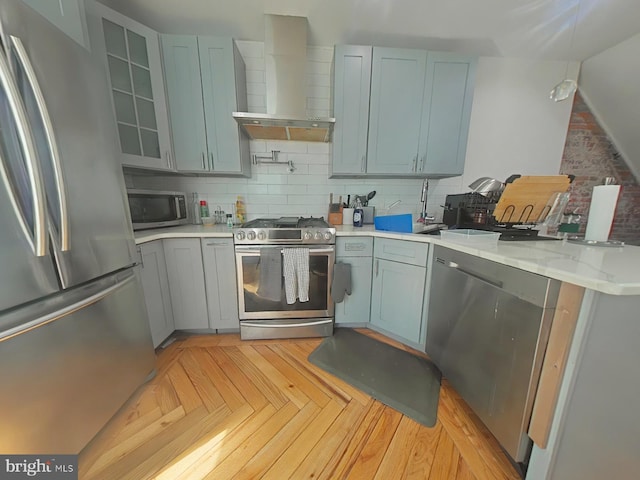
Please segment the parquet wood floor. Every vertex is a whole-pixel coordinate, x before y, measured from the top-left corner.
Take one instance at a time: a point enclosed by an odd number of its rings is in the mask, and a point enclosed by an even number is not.
[[[79,478],[88,480],[268,479],[464,479],[491,480],[520,478],[495,440],[445,380],[442,385],[437,422],[434,428],[426,428],[311,364],[307,360],[308,354],[320,343],[320,339],[240,341],[238,335],[196,335],[182,337],[158,352],[156,377],[137,391],[132,398],[80,455]],[[409,349],[368,330],[360,331],[405,349]]]

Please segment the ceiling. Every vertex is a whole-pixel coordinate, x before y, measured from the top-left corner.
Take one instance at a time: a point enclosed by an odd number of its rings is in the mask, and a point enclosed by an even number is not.
[[[563,60],[584,60],[640,32],[640,1],[636,0],[180,0],[99,0],[120,12],[162,33],[172,33],[231,36],[239,40],[264,41],[264,13],[305,16],[309,23],[308,45],[330,46],[341,43],[456,51],[478,55]]]

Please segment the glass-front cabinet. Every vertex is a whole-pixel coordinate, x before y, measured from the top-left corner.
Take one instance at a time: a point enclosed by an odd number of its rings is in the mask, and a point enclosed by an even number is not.
[[[102,5],[95,3],[93,18],[90,22],[90,28],[94,29],[92,41],[102,46],[101,50],[105,60],[109,79],[120,144],[123,165],[151,169],[174,170],[175,166],[172,157],[167,110],[162,72],[158,34],[154,31]]]

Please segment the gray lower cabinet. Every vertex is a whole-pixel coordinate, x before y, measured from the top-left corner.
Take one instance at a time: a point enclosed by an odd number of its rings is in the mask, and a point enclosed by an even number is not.
[[[415,346],[419,346],[422,324],[422,310],[425,286],[428,245],[421,243],[397,240],[383,239],[376,239],[374,251],[371,309],[371,325],[404,340]]]
[[[373,238],[364,237],[336,238],[336,261],[351,265],[351,295],[345,295],[343,302],[335,303],[335,324],[363,324],[369,324],[370,314],[372,271]]]
[[[208,317],[202,254],[200,240],[188,238],[189,239],[170,239],[164,240],[165,257],[168,274],[171,302],[176,329],[210,329]]]
[[[233,240],[216,238],[206,238],[201,240],[209,321],[210,329],[227,330],[239,330],[239,320],[237,296],[236,270],[235,266]]]
[[[174,323],[164,251],[162,241],[158,240],[140,245],[140,252],[142,261],[140,273],[149,320],[154,348],[160,345],[174,330]]]

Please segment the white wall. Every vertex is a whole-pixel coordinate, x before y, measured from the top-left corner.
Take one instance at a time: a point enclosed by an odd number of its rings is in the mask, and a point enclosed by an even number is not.
[[[566,63],[551,61],[536,62],[512,59],[482,57],[479,63],[472,113],[464,176],[430,181],[428,212],[441,219],[446,194],[468,192],[467,185],[478,177],[489,176],[505,180],[511,173],[532,174],[558,174],[571,108],[571,99],[557,104],[548,99],[548,93],[565,75]],[[127,180],[138,188],[174,189],[199,193],[201,198],[207,200],[213,211],[218,205],[229,213],[237,195],[242,195],[247,203],[248,219],[267,216],[294,215],[326,216],[329,193],[343,196],[366,193],[373,190],[378,193],[371,203],[381,211],[397,200],[402,201],[395,213],[416,212],[420,209],[419,198],[422,179],[329,179],[330,144],[295,142],[252,141],[251,153],[267,153],[273,150],[282,150],[280,160],[293,160],[296,171],[288,174],[285,166],[256,165],[252,167],[252,177],[248,179],[209,177],[166,177],[136,176]],[[330,78],[332,47],[308,47],[307,110],[310,115],[326,116],[330,110]],[[237,42],[246,62],[249,109],[256,112],[265,112],[264,51],[262,42]]]
[[[463,179],[463,185],[467,185],[477,178],[485,176],[504,180],[511,174],[547,175],[558,174],[566,137],[567,129],[572,108],[572,98],[556,103],[549,99],[549,91],[566,76],[567,63],[556,61],[537,61],[522,59],[481,57],[479,61]],[[578,65],[574,62],[570,67],[570,74],[575,80]]]
[[[640,138],[638,124],[640,117],[640,61],[638,55],[640,51],[640,33],[605,51],[586,60],[583,64],[579,85],[580,90],[586,102],[637,178],[640,178]]]

